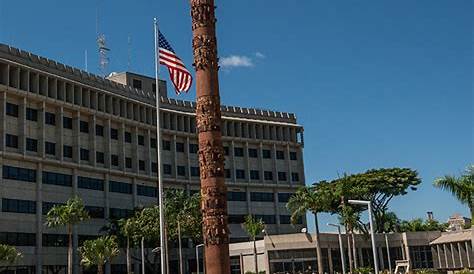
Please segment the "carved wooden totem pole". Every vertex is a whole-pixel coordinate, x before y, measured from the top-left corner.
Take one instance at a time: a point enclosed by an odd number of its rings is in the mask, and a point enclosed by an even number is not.
[[[229,251],[228,247],[229,241],[227,214],[227,191],[224,178],[224,152],[221,137],[221,118],[218,73],[217,43],[215,33],[215,11],[214,0],[191,0],[191,10],[193,37],[194,66],[196,71],[197,104],[196,109],[197,125],[199,144],[199,156],[202,202],[201,206],[203,214],[203,233],[205,248],[205,260],[206,274],[230,274]]]

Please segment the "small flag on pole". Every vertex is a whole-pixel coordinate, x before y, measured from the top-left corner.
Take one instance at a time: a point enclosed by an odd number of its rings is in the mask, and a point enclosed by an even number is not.
[[[159,31],[159,47],[159,63],[168,67],[171,80],[175,88],[176,93],[179,94],[182,92],[188,92],[191,86],[192,82],[192,76],[184,64],[181,60],[177,55],[162,33]]]

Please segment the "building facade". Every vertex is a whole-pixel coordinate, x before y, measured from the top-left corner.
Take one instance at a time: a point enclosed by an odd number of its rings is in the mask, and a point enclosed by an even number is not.
[[[407,261],[411,269],[435,269],[442,273],[451,273],[458,270],[467,269],[474,270],[474,258],[472,242],[472,229],[455,232],[438,232],[440,231],[379,234],[375,235],[375,243],[377,251],[377,258],[380,270],[395,271],[396,261]],[[304,233],[296,233],[285,235],[273,235],[265,236],[263,240],[257,241],[258,266],[260,271],[264,271],[268,274],[305,273],[317,273],[316,251],[314,239],[315,235]],[[338,237],[336,233],[320,233],[324,273],[342,273],[342,265]],[[249,271],[254,272],[253,242],[232,243],[230,249],[232,268],[232,274],[240,274]],[[373,267],[373,257],[370,236],[355,235],[356,256],[355,261],[358,267]],[[347,244],[345,235],[342,235],[346,266],[348,266]]]
[[[44,226],[45,215],[52,206],[63,203],[69,198],[76,195],[82,198],[92,218],[74,228],[74,251],[84,240],[96,237],[99,231],[109,220],[129,216],[135,208],[156,204],[157,160],[156,141],[155,79],[131,73],[114,73],[106,79],[0,43],[0,165],[1,169],[0,194],[0,242],[16,246],[25,254],[16,267],[19,273],[60,273],[65,265],[67,240],[64,229],[50,229]],[[304,219],[296,226],[291,225],[285,203],[296,188],[305,184],[303,157],[303,128],[297,122],[294,114],[235,107],[222,106],[223,123],[222,127],[226,158],[225,172],[228,189],[229,220],[232,242],[246,240],[247,236],[240,225],[245,215],[252,214],[262,218],[268,225],[269,234],[289,233],[299,230],[304,226]],[[162,158],[165,188],[180,188],[193,193],[199,191],[199,165],[194,102],[183,101],[167,98],[166,82],[160,81],[162,140]],[[121,273],[125,259],[119,258],[114,265],[108,267],[106,272]],[[80,271],[76,253],[74,260],[76,274]]]

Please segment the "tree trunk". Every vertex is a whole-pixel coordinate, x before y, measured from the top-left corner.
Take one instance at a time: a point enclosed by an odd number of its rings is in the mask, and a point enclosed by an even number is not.
[[[72,232],[72,225],[68,225],[67,229],[68,231],[68,270],[68,274],[72,274],[73,263],[72,256],[73,249]]]
[[[318,220],[317,213],[312,213],[314,214],[315,222],[315,236],[316,252],[317,258],[318,272],[319,274],[323,274],[324,273],[322,257],[322,253],[320,243],[320,236]]]
[[[126,256],[127,269],[127,273],[130,274],[132,273],[131,266],[130,248],[130,239],[131,238],[127,237],[127,241]]]
[[[352,246],[353,258],[354,268],[358,268],[357,250],[356,248],[355,241],[355,236],[353,230],[353,229],[351,226],[350,232],[352,240]]]
[[[100,265],[100,263],[97,267],[97,273],[99,274],[103,274],[103,265]]]
[[[254,255],[255,271],[256,274],[258,274],[259,273],[258,268],[258,260],[257,256],[258,258],[256,244],[255,236],[253,239],[253,243],[254,251],[253,249]]]
[[[183,265],[182,248],[181,237],[180,224],[179,220],[177,221],[178,227],[178,236],[179,254],[179,264],[180,274],[183,274]]]
[[[353,272],[354,270],[353,265],[352,254],[350,234],[347,234],[347,231],[350,231],[349,226],[347,223],[345,226],[347,237],[347,252],[348,256],[349,268],[350,273],[355,273]]]

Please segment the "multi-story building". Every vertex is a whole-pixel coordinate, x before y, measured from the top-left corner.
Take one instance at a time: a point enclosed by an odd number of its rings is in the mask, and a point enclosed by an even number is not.
[[[0,184],[0,242],[18,246],[24,255],[19,264],[26,273],[52,273],[66,264],[66,249],[67,239],[64,229],[50,229],[44,226],[44,216],[53,205],[63,203],[75,194],[82,198],[92,218],[74,229],[74,251],[86,239],[97,236],[98,232],[109,220],[128,216],[134,208],[156,204],[157,161],[156,140],[155,79],[131,73],[113,73],[106,79],[0,43],[0,165],[2,174]],[[269,234],[289,233],[300,230],[306,220],[301,220],[301,225],[291,226],[285,203],[293,191],[305,183],[303,159],[303,129],[293,114],[247,108],[222,106],[223,123],[222,127],[226,158],[226,180],[228,187],[229,220],[232,241],[244,240],[248,238],[240,225],[245,215],[253,214],[264,219]],[[199,191],[199,176],[198,151],[194,103],[167,98],[166,82],[160,81],[163,168],[165,188],[181,188],[191,192]],[[121,266],[112,266],[112,273],[120,273]],[[75,274],[79,270],[77,253],[75,259]],[[124,264],[124,260],[118,258],[116,264]]]

